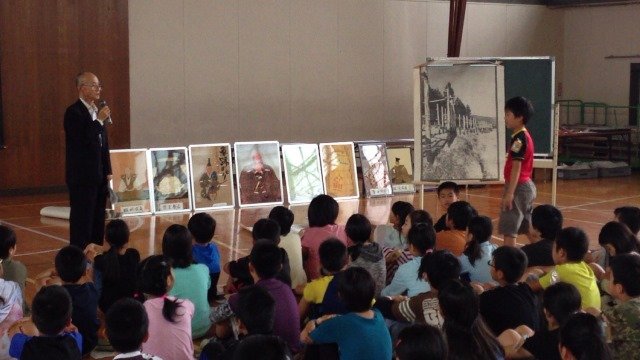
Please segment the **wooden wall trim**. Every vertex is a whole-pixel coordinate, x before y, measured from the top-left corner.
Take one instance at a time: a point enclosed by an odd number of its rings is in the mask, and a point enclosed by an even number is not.
[[[4,111],[4,136],[7,149],[1,151],[0,162],[0,190],[17,189],[58,188],[64,184],[64,140],[63,117],[66,107],[78,99],[74,82],[75,76],[79,71],[93,71],[105,86],[102,95],[108,102],[112,110],[114,124],[109,131],[111,148],[128,148],[130,144],[129,68],[128,0],[87,0],[69,1],[3,0],[0,4],[0,75],[2,79],[2,104]]]

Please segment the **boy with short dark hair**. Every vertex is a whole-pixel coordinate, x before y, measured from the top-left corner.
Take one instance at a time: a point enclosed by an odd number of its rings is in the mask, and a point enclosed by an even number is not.
[[[351,262],[350,267],[360,266],[370,272],[376,283],[376,296],[380,294],[381,290],[385,287],[386,279],[386,265],[382,247],[377,243],[372,240],[372,233],[373,227],[367,217],[361,214],[352,214],[349,218],[345,226],[345,230],[347,235],[354,245],[348,248]]]
[[[459,257],[463,254],[467,240],[466,231],[470,220],[477,215],[477,211],[466,201],[458,201],[453,203],[448,207],[446,217],[447,230],[442,231],[436,234],[436,248],[441,249],[445,249],[451,251],[454,255]]]
[[[504,245],[515,246],[517,234],[527,234],[534,201],[536,197],[536,188],[531,178],[533,167],[534,144],[531,136],[525,126],[533,114],[533,106],[528,99],[521,97],[514,97],[505,102],[505,119],[506,127],[512,131],[508,154],[505,164],[504,171],[505,184],[499,223],[499,233],[504,236]]]
[[[295,289],[302,285],[306,284],[307,280],[303,265],[301,239],[299,234],[291,231],[294,220],[294,215],[292,211],[283,206],[276,206],[269,213],[268,218],[278,223],[280,227],[280,241],[279,246],[286,251],[289,261],[291,272],[291,285],[293,289]]]
[[[451,204],[459,200],[459,189],[458,185],[454,182],[450,181],[446,181],[437,186],[437,191],[438,199],[440,207],[444,212],[440,218],[434,225],[434,229],[436,233],[450,229],[447,227],[446,220],[447,210]]]
[[[246,256],[230,262],[225,265],[225,271],[230,275],[229,280],[233,286],[227,286],[227,292],[232,293],[236,292],[241,287],[254,284],[254,280],[251,275],[249,268],[250,257]],[[276,221],[264,218],[257,220],[252,229],[252,236],[254,245],[258,240],[267,240],[278,246],[280,241],[280,227]],[[282,266],[275,278],[291,286],[290,265],[288,255],[284,249],[281,249]]]
[[[95,285],[91,282],[90,267],[84,253],[80,248],[73,246],[68,246],[61,249],[57,254],[55,258],[55,269],[63,284],[62,286],[66,289],[71,297],[73,307],[72,316],[73,322],[82,336],[83,344],[82,349],[84,355],[90,353],[97,344],[97,333],[100,323],[97,314],[99,295]]]
[[[607,292],[617,300],[619,304],[614,306],[603,306],[603,313],[611,330],[612,349],[616,359],[630,359],[636,357],[640,349],[640,255],[633,253],[614,256],[611,261],[611,269],[612,281]]]
[[[580,293],[582,309],[591,307],[600,310],[601,302],[599,289],[598,289],[595,275],[591,267],[586,263],[583,260],[588,250],[589,242],[586,234],[581,229],[573,227],[568,227],[561,230],[556,237],[553,247],[553,255],[555,266],[552,270],[540,278],[528,280],[529,286],[535,291],[545,289],[551,285],[560,281],[569,283],[575,286]]]
[[[10,356],[21,359],[34,360],[44,359],[49,360],[70,360],[82,358],[82,336],[71,325],[72,304],[69,294],[62,286],[56,285],[42,287],[35,296],[32,303],[32,320],[39,333],[39,336],[30,336],[21,332],[16,334],[12,337],[9,352]]]
[[[192,249],[193,257],[196,262],[208,266],[211,281],[211,285],[208,292],[208,299],[210,303],[217,295],[217,286],[220,275],[220,256],[218,248],[212,240],[215,233],[216,225],[216,221],[209,214],[203,213],[197,213],[190,218],[188,224],[188,228],[194,239],[194,245]]]
[[[141,360],[162,360],[161,358],[141,352],[142,344],[148,339],[149,335],[148,329],[149,325],[149,320],[144,306],[139,302],[130,298],[125,298],[118,301],[111,306],[106,315],[106,334],[112,346],[119,354],[114,357],[114,360],[120,359]]]
[[[636,236],[639,235],[640,227],[640,208],[633,206],[622,206],[624,207],[619,207],[614,210],[614,214],[617,221],[625,224]]]
[[[536,295],[526,283],[518,283],[527,268],[527,258],[524,252],[519,248],[507,246],[501,246],[494,251],[490,262],[492,279],[500,285],[484,292],[479,296],[479,309],[485,321],[494,334],[499,334],[508,329],[514,329],[524,324],[535,331],[539,328],[539,320]]]
[[[316,343],[321,344],[337,343],[341,359],[356,359],[387,360],[392,358],[391,338],[382,316],[379,311],[371,308],[375,290],[375,284],[370,274],[364,269],[355,266],[344,271],[341,275],[338,287],[338,293],[345,305],[348,313],[337,316],[326,316],[308,323],[300,336],[303,341],[308,344]]]
[[[540,205],[533,209],[531,217],[530,238],[536,238],[535,242],[526,245],[521,248],[527,256],[528,260],[528,266],[553,266],[554,264],[552,253],[554,240],[557,234],[562,230],[563,220],[562,213],[556,207],[547,204]]]
[[[320,245],[319,252],[320,260],[322,267],[322,272],[324,276],[308,283],[304,288],[303,295],[298,304],[300,318],[303,319],[307,316],[312,305],[316,305],[316,309],[322,304],[325,299],[327,290],[335,275],[344,269],[348,263],[348,254],[347,249],[343,242],[336,238],[329,238]],[[317,313],[311,314],[315,317],[321,313],[321,309],[317,309]]]

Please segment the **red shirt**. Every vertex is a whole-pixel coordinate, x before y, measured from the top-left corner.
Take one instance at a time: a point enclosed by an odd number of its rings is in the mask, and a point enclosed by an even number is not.
[[[504,176],[506,183],[510,182],[511,171],[513,164],[513,160],[518,160],[522,162],[520,174],[517,182],[520,184],[525,182],[531,179],[533,168],[534,143],[528,131],[524,127],[512,135],[508,154],[504,169]]]

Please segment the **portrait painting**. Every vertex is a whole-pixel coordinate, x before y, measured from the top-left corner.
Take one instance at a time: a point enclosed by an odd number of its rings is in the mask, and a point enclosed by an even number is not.
[[[432,62],[421,68],[420,75],[422,83],[421,106],[416,142],[418,169],[417,180],[423,182],[437,182],[446,180],[459,181],[503,181],[502,168],[505,153],[504,148],[504,91],[503,66],[495,64],[441,63]]]
[[[221,208],[229,208],[234,207],[234,191],[230,144],[226,143],[212,144],[189,145],[190,174],[192,174],[190,184],[192,193],[193,205],[193,210],[203,210]]]
[[[387,147],[387,157],[391,181],[394,194],[409,193],[415,193],[416,191],[413,181],[413,168],[412,151],[410,147]]]
[[[287,191],[289,204],[304,203],[308,203],[316,196],[324,193],[322,177],[320,166],[320,158],[317,144],[287,144],[282,146],[282,150],[285,173],[285,180]]]
[[[151,205],[149,176],[146,157],[147,149],[131,149],[129,150],[111,150],[110,155],[112,174],[111,186],[117,197],[117,202],[113,204],[113,210],[123,216],[142,215],[151,214],[152,210]]]
[[[234,144],[236,167],[236,173],[238,188],[238,197],[240,206],[259,206],[279,204],[283,204],[282,173],[280,158],[279,143],[276,141],[265,141],[263,142],[238,142]]]
[[[386,144],[382,143],[362,143],[358,145],[364,186],[366,197],[392,196],[393,195],[387,159]]]
[[[151,170],[153,187],[152,186],[154,214],[187,211],[191,211],[191,195],[188,162],[188,150],[184,147],[177,147],[175,148],[155,148],[149,149],[148,156],[148,166]]]
[[[327,194],[337,199],[353,199],[359,197],[359,190],[356,169],[354,146],[353,142],[338,142],[336,143],[320,143],[320,149],[321,159],[324,187]]]

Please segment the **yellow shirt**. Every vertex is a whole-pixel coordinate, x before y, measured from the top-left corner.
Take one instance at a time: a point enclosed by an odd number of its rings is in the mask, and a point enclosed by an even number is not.
[[[305,286],[303,293],[303,297],[308,303],[313,304],[321,304],[324,298],[325,293],[329,284],[333,278],[333,274],[328,276],[325,276],[312,281]]]
[[[575,286],[580,294],[582,300],[581,305],[582,309],[590,307],[601,309],[600,293],[598,289],[595,276],[590,266],[582,261],[580,262],[573,262],[556,265],[554,269],[539,279],[539,283],[544,289],[558,282],[563,282],[571,284]]]

